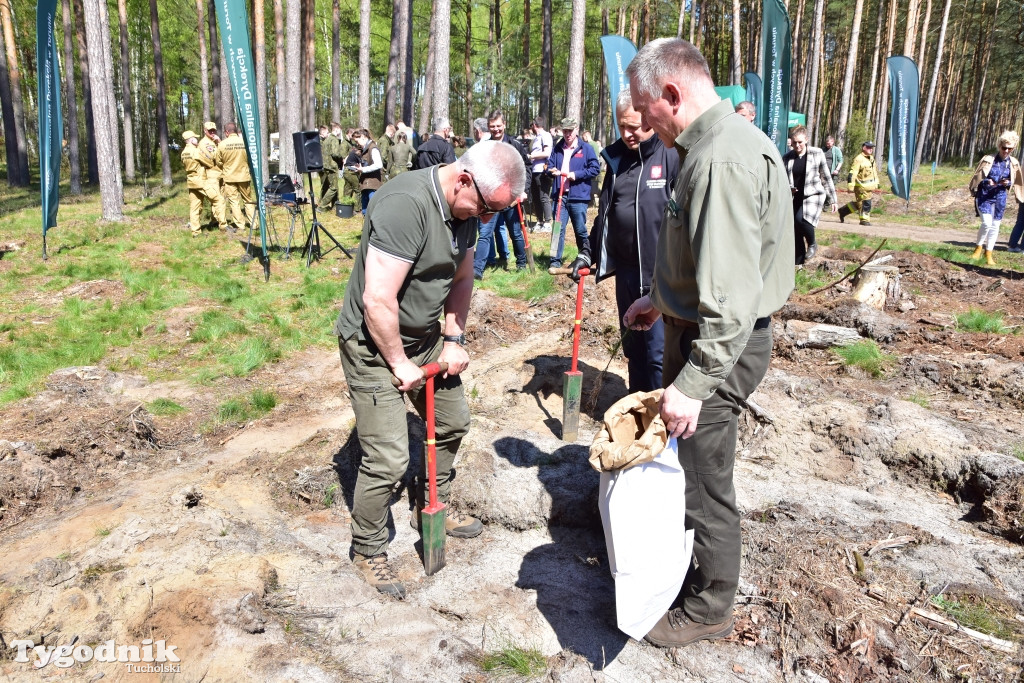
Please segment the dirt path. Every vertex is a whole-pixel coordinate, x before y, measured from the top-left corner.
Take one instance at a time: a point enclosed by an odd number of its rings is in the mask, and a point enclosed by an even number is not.
[[[840,223],[836,214],[827,211],[822,214],[818,227],[820,229],[877,237],[885,237],[923,242],[946,243],[962,246],[973,246],[976,232],[966,228],[960,230],[945,228],[935,228],[923,226],[881,221],[873,217],[870,226],[861,226],[855,216],[848,217],[845,223]]]

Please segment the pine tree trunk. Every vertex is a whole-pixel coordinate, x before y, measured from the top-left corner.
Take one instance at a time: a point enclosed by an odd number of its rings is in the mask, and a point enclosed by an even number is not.
[[[303,71],[304,75],[303,114],[302,124],[304,129],[311,130],[316,128],[316,99],[315,95],[316,67],[315,49],[316,45],[315,6],[315,0],[306,0],[303,4],[304,16],[304,33],[306,37],[303,42],[304,50],[304,58]]]
[[[936,50],[936,59],[933,69],[932,78],[926,103],[923,121],[918,138],[918,143],[915,155],[914,172],[916,173],[920,166],[926,141],[928,137],[932,113],[934,105],[937,83],[939,79],[949,13],[951,5],[951,0],[946,0]]]
[[[106,62],[106,68],[107,76],[115,82],[115,72],[112,55],[110,49],[113,44],[109,30],[110,25],[107,2],[102,2],[98,5],[100,12],[100,24],[102,32],[102,41],[108,48],[104,55]],[[115,151],[120,155],[120,142],[118,114],[116,92],[112,90],[113,94],[108,105],[108,115],[111,119],[110,124],[114,134]]]
[[[503,49],[501,11],[501,0],[493,0],[492,10],[494,19],[494,26],[496,41],[496,60],[498,64],[503,64]],[[502,88],[502,81],[499,79],[496,83],[495,94],[498,109],[502,107],[502,99],[503,95]]]
[[[341,92],[340,85],[341,81],[340,68],[340,0],[332,0],[331,65],[331,72],[332,76],[331,91],[332,122],[340,123],[341,113]]]
[[[401,0],[392,0],[392,16],[389,49],[389,55],[385,89],[386,91],[385,97],[384,118],[385,125],[394,121],[397,98],[398,83],[400,66],[400,26],[402,21],[401,10]],[[467,93],[469,88],[467,78]]]
[[[283,97],[283,101],[279,100],[280,122],[280,173],[296,177],[296,162],[294,148],[292,142],[292,134],[300,130],[301,88],[300,80],[302,55],[301,42],[302,13],[299,0],[290,0],[285,7],[286,54],[283,79],[279,84],[279,97]]]
[[[740,17],[740,0],[732,0],[732,64],[731,85],[742,85],[742,80],[741,38]]]
[[[202,103],[202,122],[209,121],[211,115],[209,73],[206,36],[207,26],[205,19],[205,8],[206,0],[196,0],[196,8],[198,24],[199,55],[200,61],[199,79],[200,83]]]
[[[358,125],[362,128],[369,128],[370,96],[370,66],[371,32],[370,20],[371,16],[371,7],[370,0],[359,0],[359,73],[358,96]]]
[[[530,66],[530,24],[531,4],[530,0],[523,0],[524,14],[524,25],[521,68],[524,78],[520,92],[520,119],[523,126],[528,127],[533,118],[530,103],[530,96],[532,80]],[[607,33],[607,10],[605,10],[605,33]]]
[[[875,102],[876,84],[876,80],[878,72],[878,64],[881,47],[883,20],[883,16],[885,5],[885,0],[879,0],[876,27],[875,45],[872,59],[870,83],[868,90],[868,100],[866,110],[866,118],[870,121],[874,120],[873,106]]]
[[[695,29],[698,15],[700,11],[699,7],[700,3],[699,0],[691,0],[689,31],[688,39],[690,43],[694,43],[695,39]]]
[[[995,0],[995,8],[992,21],[989,25],[988,37],[984,42],[985,50],[980,69],[980,74],[970,132],[969,150],[967,156],[969,161],[968,165],[973,167],[975,163],[975,154],[977,146],[978,132],[978,126],[982,101],[985,90],[985,86],[992,49],[993,39],[1000,0]]]
[[[598,78],[599,85],[598,94],[598,105],[597,120],[594,127],[594,138],[603,142],[606,140],[606,121],[608,118],[608,97],[605,74],[607,70],[602,49]],[[609,31],[609,12],[606,6],[601,8],[602,35],[607,35]],[[614,134],[618,131],[612,131],[612,137],[618,137]]]
[[[402,95],[402,121],[411,126],[413,120],[414,102],[413,47],[413,29],[412,24],[414,4],[414,0],[403,0],[406,21],[403,27],[404,45],[402,57],[402,70],[403,74],[402,81],[403,86]]]
[[[918,17],[920,9],[920,0],[908,0],[908,5],[906,17],[906,21],[903,50],[902,54],[913,59]]]
[[[898,0],[890,0],[890,9],[888,23],[888,35],[884,55],[886,59],[881,60],[880,69],[880,87],[878,118],[875,125],[877,150],[874,159],[876,168],[881,169],[883,165],[883,152],[888,153],[885,142],[888,117],[888,106],[889,88],[887,74],[887,65],[886,60],[893,52],[896,18],[898,7]]]
[[[284,12],[282,0],[273,0],[275,35],[275,81],[274,96],[275,126],[279,133],[283,128],[282,115],[288,93],[287,87],[285,51]],[[283,154],[285,141],[283,137],[279,137],[279,155]],[[283,174],[283,170],[278,171]]]
[[[553,105],[552,101],[553,89],[552,46],[552,0],[542,0],[542,41],[541,72],[539,102],[540,113],[545,117],[549,126],[553,125]]]
[[[466,5],[466,24],[463,67],[465,82],[465,101],[467,122],[472,129],[473,114],[472,105],[473,98],[472,67],[471,63],[472,53],[472,2],[467,0]]]
[[[160,29],[157,5],[157,0],[149,0],[151,29],[153,45],[154,68],[157,92],[157,125],[162,161],[163,185],[168,186],[172,185],[166,100],[166,91],[163,66]]]
[[[857,60],[860,25],[863,12],[863,0],[856,0],[848,53],[839,114],[839,121],[837,135],[837,142],[841,147],[845,136],[845,130],[847,125],[852,95],[853,78]]]
[[[224,127],[226,123],[235,121],[235,113],[234,102],[230,80],[230,76],[226,60],[227,56],[224,50],[221,48],[219,57],[220,61],[220,103],[218,109],[219,113],[218,124],[218,130],[221,136],[224,137]],[[219,39],[219,28],[218,30],[218,41]]]
[[[76,28],[75,32],[78,38],[78,57],[83,83],[82,87],[86,137],[87,165],[87,177],[90,185],[99,185],[99,179],[98,162],[95,141],[95,128],[93,117],[91,74],[84,16],[83,0],[72,0],[75,17]]]
[[[808,136],[809,141],[816,140],[815,133],[817,126],[817,98],[819,74],[819,57],[821,53],[821,45],[822,39],[824,0],[815,0],[811,50],[810,55],[812,60],[810,76],[809,95],[807,99],[808,105],[806,109]]]
[[[113,79],[108,67],[111,52],[109,43],[104,43],[103,38],[101,0],[84,0],[84,14],[90,60],[90,73],[97,158],[100,165],[99,180],[103,220],[122,221],[123,191],[117,141],[117,130],[111,126],[111,112],[114,108]]]
[[[126,0],[118,0],[120,50],[121,84],[124,137],[125,176],[128,182],[135,182],[135,177],[133,126],[133,113],[131,97],[128,37]]]
[[[263,151],[261,172],[264,182],[269,178],[269,137],[268,114],[268,90],[266,60],[265,18],[265,5],[264,0],[253,0],[254,46],[254,64],[256,71],[256,77],[261,137],[260,143]]]
[[[930,22],[930,17],[932,10],[932,0],[927,0],[926,8],[921,31],[920,45],[917,62],[919,67],[919,73],[925,73],[925,69],[927,54],[927,39]]]
[[[680,0],[678,16],[677,29],[676,38],[682,38],[684,24],[686,13],[686,0]]]
[[[450,0],[435,0],[435,27],[434,88],[431,108],[434,120],[442,118],[449,119],[449,113],[450,63],[449,65],[450,46],[451,4]]]
[[[9,166],[9,184],[12,177],[16,180],[12,185],[19,186],[28,186],[30,182],[30,175],[27,152],[27,130],[25,121],[23,100],[21,88],[21,77],[15,40],[13,20],[10,3],[4,0],[0,5],[0,21],[4,35],[4,48],[6,53],[7,71],[9,86],[9,100],[12,104],[14,125],[10,127],[5,125],[5,136],[15,136],[17,164]]]
[[[566,104],[565,110],[566,116],[579,120],[581,116],[583,66],[584,58],[584,39],[586,16],[586,0],[572,0],[572,12],[567,73]]]
[[[221,74],[220,45],[217,36],[217,31],[214,0],[204,0],[208,3],[206,8],[207,28],[209,39],[209,66],[211,74],[212,94],[210,118],[203,121],[213,121],[222,127],[222,123],[224,116],[222,109]]]
[[[0,28],[0,106],[2,112],[7,168],[7,176],[8,184],[13,187],[19,186],[21,174],[18,150],[15,119],[6,54],[6,42],[3,30]]]
[[[437,0],[433,0],[429,24],[428,45],[427,56],[423,75],[424,83],[420,105],[418,130],[422,133],[431,132],[430,123],[434,77],[434,68],[436,48],[436,23],[433,18],[436,12]]]
[[[64,98],[67,113],[66,120],[70,167],[70,194],[76,196],[82,193],[78,121],[78,101],[74,66],[75,64],[72,36],[74,31],[72,13],[69,0],[62,0],[64,56],[65,65],[64,72],[64,79],[65,89]]]

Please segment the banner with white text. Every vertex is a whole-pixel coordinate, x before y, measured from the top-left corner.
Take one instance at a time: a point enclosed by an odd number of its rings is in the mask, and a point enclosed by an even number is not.
[[[48,229],[56,225],[59,202],[59,184],[62,150],[63,129],[60,90],[61,86],[59,56],[55,36],[56,0],[38,0],[37,11],[36,61],[38,67],[37,81],[38,89],[38,119],[43,250],[43,258],[47,258],[46,237]]]
[[[895,56],[887,59],[887,64],[892,105],[889,129],[889,143],[887,165],[887,171],[894,193],[909,202],[917,138],[917,126],[920,90],[918,68],[913,60],[905,56]]]
[[[763,89],[762,100],[758,105],[758,113],[761,123],[761,129],[774,142],[782,155],[788,151],[788,122],[790,109],[791,73],[791,41],[790,22],[785,5],[781,0],[765,0],[763,8],[762,38],[763,68]]]
[[[637,53],[637,48],[630,40],[618,35],[603,35],[601,40],[609,88],[609,93],[615,138],[619,137],[617,121],[616,103],[621,91],[628,89],[629,83],[625,71],[630,62]]]

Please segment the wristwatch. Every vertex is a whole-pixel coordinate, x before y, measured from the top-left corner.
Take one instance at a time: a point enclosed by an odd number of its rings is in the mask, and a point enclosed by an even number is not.
[[[443,335],[443,341],[447,343],[449,342],[458,344],[461,346],[465,346],[465,333],[457,335]]]

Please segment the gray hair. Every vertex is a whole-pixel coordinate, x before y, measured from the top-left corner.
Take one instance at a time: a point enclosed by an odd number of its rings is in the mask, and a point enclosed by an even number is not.
[[[735,112],[749,111],[752,114],[756,116],[756,107],[753,102],[749,101],[742,101],[735,106]]]
[[[481,133],[489,133],[488,119],[485,117],[481,117],[473,120],[472,125],[475,130]]]
[[[632,107],[632,98],[629,89],[622,89],[619,93],[615,103],[615,111],[617,116],[622,114],[627,110]]]
[[[434,120],[434,132],[440,133],[451,128],[451,125],[449,119],[445,117],[440,117]]]
[[[526,189],[526,169],[518,150],[511,145],[492,140],[487,140],[474,144],[456,162],[458,170],[471,173],[482,192],[491,193],[496,192],[502,185],[508,185],[514,198],[520,197]]]
[[[1017,148],[1019,141],[1019,136],[1017,132],[1010,130],[1004,130],[997,140],[997,145],[1007,144]]]
[[[712,88],[714,84],[706,59],[692,43],[680,38],[660,38],[647,43],[632,60],[626,70],[626,74],[631,84],[639,92],[650,98],[658,98],[666,81],[673,80],[683,88],[693,90],[703,85]]]

